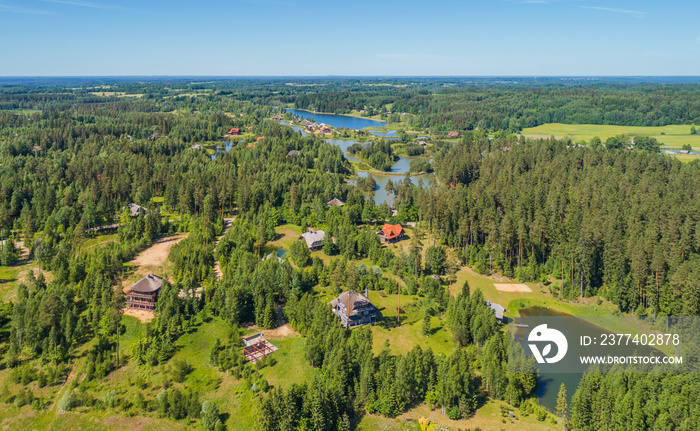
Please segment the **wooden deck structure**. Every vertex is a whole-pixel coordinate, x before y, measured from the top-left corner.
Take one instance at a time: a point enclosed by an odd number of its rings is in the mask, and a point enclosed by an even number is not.
[[[277,348],[264,338],[262,334],[260,333],[243,339],[245,346],[242,350],[244,357],[253,364],[275,352]]]

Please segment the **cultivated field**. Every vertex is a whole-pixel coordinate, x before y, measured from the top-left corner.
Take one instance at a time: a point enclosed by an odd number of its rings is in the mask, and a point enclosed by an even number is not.
[[[622,134],[637,136],[652,136],[665,145],[672,147],[679,147],[686,144],[690,144],[694,148],[700,149],[700,135],[690,135],[691,125],[673,125],[652,127],[577,124],[549,123],[535,127],[523,129],[522,134],[527,137],[546,138],[551,136],[560,137],[570,137],[575,141],[583,140],[588,141],[597,135],[603,141],[610,137]]]

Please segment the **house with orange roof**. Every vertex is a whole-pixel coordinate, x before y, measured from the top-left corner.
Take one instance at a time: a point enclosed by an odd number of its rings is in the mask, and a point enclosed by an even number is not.
[[[453,131],[451,133],[450,131],[447,135],[448,138],[455,138],[460,136],[459,132]]]
[[[228,131],[228,135],[239,135],[240,133],[240,129],[238,128],[231,128],[229,132]]]
[[[256,142],[258,142],[264,139],[266,137],[262,136],[257,138],[256,137]]]
[[[380,239],[384,244],[388,244],[397,242],[401,240],[404,234],[404,230],[400,224],[393,225],[385,224],[381,231],[377,232],[377,234],[380,238]]]

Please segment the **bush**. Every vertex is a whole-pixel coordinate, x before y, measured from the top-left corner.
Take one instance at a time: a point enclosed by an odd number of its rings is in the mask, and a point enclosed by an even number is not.
[[[175,360],[173,372],[173,378],[176,382],[180,383],[184,382],[188,374],[193,371],[193,367],[189,364],[183,359]]]
[[[59,400],[58,405],[59,411],[61,410],[66,411],[70,411],[74,406],[75,401],[72,392],[72,390],[69,390],[64,393],[63,397]]]

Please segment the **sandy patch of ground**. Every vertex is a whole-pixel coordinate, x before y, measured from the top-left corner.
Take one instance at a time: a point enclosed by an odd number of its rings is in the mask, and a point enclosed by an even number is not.
[[[137,309],[126,308],[123,314],[129,316],[137,318],[141,323],[147,323],[151,321],[154,317],[153,312]]]
[[[235,217],[231,218],[224,218],[225,225],[221,235],[217,240],[215,247],[215,251],[220,241],[230,228],[232,224],[235,219]],[[214,271],[216,279],[222,279],[223,273],[220,267],[219,261],[217,260],[214,265]]]
[[[45,281],[47,285],[54,280],[53,276],[50,272],[42,270],[38,267],[34,267],[20,273],[19,282],[22,283],[28,283],[30,270],[33,274],[34,278],[38,278],[39,273],[43,274]]]
[[[288,324],[279,327],[271,330],[263,330],[262,332],[265,338],[270,339],[280,339],[295,336],[299,334]]]
[[[527,285],[523,284],[498,283],[494,283],[494,287],[499,291],[506,292],[529,293],[533,292]]]
[[[158,239],[153,245],[143,251],[133,260],[129,264],[136,267],[135,274],[146,275],[149,273],[154,273],[161,266],[166,263],[171,247],[187,237],[187,234],[178,234],[180,235],[169,236]]]

